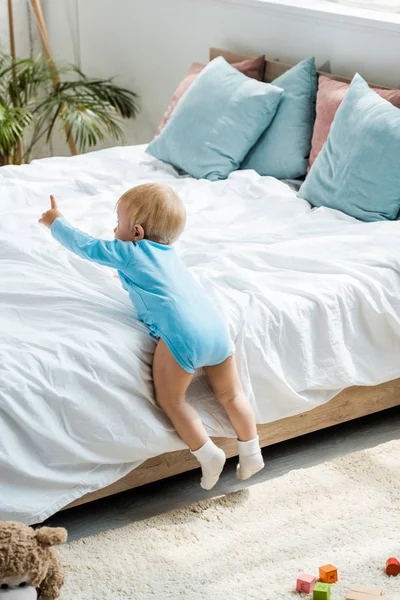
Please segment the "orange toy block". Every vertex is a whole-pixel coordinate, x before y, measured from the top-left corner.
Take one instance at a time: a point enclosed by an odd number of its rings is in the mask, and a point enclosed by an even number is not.
[[[392,576],[396,576],[400,574],[400,564],[399,560],[393,557],[390,557],[386,562],[386,566],[385,571],[387,575]]]
[[[338,581],[337,568],[330,564],[322,566],[319,569],[319,577],[321,582],[332,584]]]
[[[352,586],[351,591],[374,596],[382,596],[383,592],[383,590],[377,586],[367,585],[356,584]]]

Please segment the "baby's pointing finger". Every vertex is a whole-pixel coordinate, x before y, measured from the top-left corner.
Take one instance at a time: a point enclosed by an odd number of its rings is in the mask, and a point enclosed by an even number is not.
[[[51,209],[57,209],[57,205],[55,199],[53,195],[50,195]]]

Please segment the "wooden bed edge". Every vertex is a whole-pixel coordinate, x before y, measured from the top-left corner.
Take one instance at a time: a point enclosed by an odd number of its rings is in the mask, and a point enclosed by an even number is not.
[[[268,83],[279,77],[295,65],[267,58],[265,60],[264,81]],[[209,60],[222,56],[229,64],[239,62],[255,57],[226,50],[212,47],[209,50]],[[319,71],[318,69],[317,73],[334,80],[350,84],[353,79],[324,71]],[[383,85],[369,82],[369,86],[383,89],[394,89]]]
[[[390,408],[400,404],[400,378],[374,387],[354,387],[348,388],[326,403],[303,413],[258,426],[261,445],[265,447],[283,441]],[[121,479],[106,487],[83,496],[62,509],[64,510],[175,475],[200,467],[188,450],[162,454],[148,460]],[[265,64],[264,81],[270,82],[294,66],[280,61],[266,59]],[[243,61],[255,57],[217,48],[209,48],[209,60],[222,56],[230,63]],[[218,438],[214,441],[223,449],[228,457],[236,455],[236,440],[227,438]],[[343,82],[350,83],[351,79],[318,70],[318,74]],[[394,89],[381,85],[369,83],[373,87],[384,89]]]
[[[354,387],[348,388],[329,401],[310,410],[299,414],[258,426],[261,446],[264,447],[342,423],[400,405],[400,378],[372,387]],[[200,467],[188,450],[175,452],[166,453],[148,460],[121,479],[106,487],[83,496],[62,509],[64,510],[172,476]],[[223,449],[228,457],[236,456],[237,452],[235,439],[227,438],[214,438],[215,442]]]

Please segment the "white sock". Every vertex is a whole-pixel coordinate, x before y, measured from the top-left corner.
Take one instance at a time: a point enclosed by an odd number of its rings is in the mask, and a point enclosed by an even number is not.
[[[202,470],[202,476],[200,484],[203,489],[209,490],[213,488],[217,482],[225,464],[226,458],[224,451],[219,448],[209,439],[199,450],[192,452],[192,453],[200,463]]]
[[[239,459],[239,463],[237,467],[237,477],[242,480],[248,479],[264,467],[264,463],[259,443],[259,438],[258,436],[252,440],[244,442],[238,440]]]

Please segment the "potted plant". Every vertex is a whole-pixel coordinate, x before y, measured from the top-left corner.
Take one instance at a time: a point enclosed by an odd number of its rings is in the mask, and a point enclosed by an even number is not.
[[[29,161],[32,151],[39,142],[49,142],[52,132],[57,128],[63,132],[67,141],[72,138],[79,152],[84,152],[108,136],[118,140],[123,140],[123,132],[120,126],[120,120],[134,118],[138,112],[137,96],[134,92],[116,85],[112,79],[89,78],[75,66],[48,61],[41,55],[27,59],[14,59],[9,55],[2,53],[0,57],[0,153],[4,164],[18,164]]]

